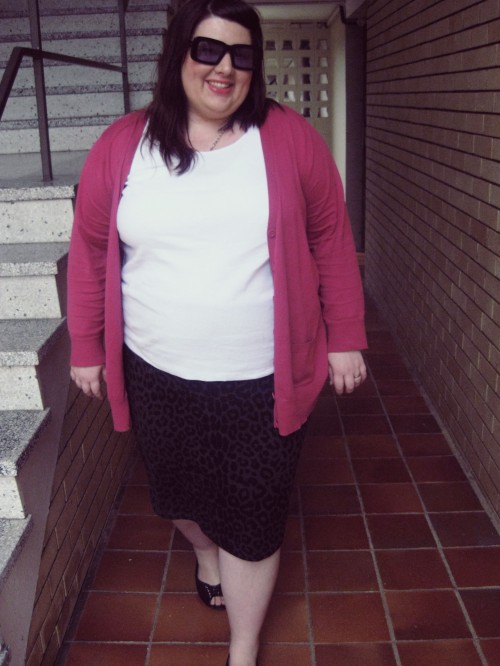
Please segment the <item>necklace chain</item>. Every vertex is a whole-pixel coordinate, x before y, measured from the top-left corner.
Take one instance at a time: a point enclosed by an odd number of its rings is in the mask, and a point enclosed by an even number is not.
[[[209,150],[209,151],[213,151],[226,131],[225,127],[219,130],[219,131],[216,138],[213,143]]]

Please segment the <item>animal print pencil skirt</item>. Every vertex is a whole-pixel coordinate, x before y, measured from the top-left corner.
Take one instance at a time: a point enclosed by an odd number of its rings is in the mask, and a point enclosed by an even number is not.
[[[236,557],[250,561],[258,561],[269,556],[279,548],[283,540],[290,495],[306,427],[282,437],[273,426],[273,375],[254,380],[205,382],[182,379],[155,368],[125,347],[124,356],[126,383],[135,434],[147,470],[153,507],[157,514],[167,519],[189,519],[198,523],[205,534],[218,545]]]

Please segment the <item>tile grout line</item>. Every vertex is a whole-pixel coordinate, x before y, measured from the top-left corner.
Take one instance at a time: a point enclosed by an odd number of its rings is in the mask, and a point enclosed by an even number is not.
[[[305,521],[302,502],[302,492],[300,483],[297,483],[297,489],[299,496],[299,518],[301,537],[301,550],[303,561],[304,587],[306,606],[308,630],[308,640],[311,659],[311,666],[316,666],[316,649],[312,616],[309,583],[308,552],[306,542],[305,525]]]
[[[382,579],[375,553],[375,549],[369,527],[366,511],[354,467],[342,416],[337,399],[335,402],[338,416],[340,421],[348,460],[355,484],[357,497],[360,504],[361,514],[366,532],[371,556],[379,589],[378,592],[380,596],[388,629],[392,649],[395,660],[397,666],[402,666],[402,664],[397,645],[397,641],[388,603],[386,597]],[[375,381],[368,362],[365,360],[367,366],[368,374],[375,385]]]
[[[170,541],[161,584],[157,597],[151,630],[147,644],[147,649],[146,653],[145,666],[149,666],[153,644],[154,635],[158,624],[161,608],[162,600],[166,586],[166,583],[171,561],[173,544],[176,532],[174,527],[170,536]]]
[[[407,461],[407,457],[404,453],[401,447],[398,435],[395,431],[389,415],[386,409],[384,399],[379,390],[377,382],[374,377],[374,386],[378,397],[381,403],[384,415],[389,424],[391,432],[404,465],[409,475],[411,482],[423,508],[423,513],[428,527],[434,539],[438,553],[452,585],[452,590],[461,610],[466,624],[471,634],[472,641],[480,659],[482,666],[489,666],[483,652],[480,639],[476,632],[469,614],[462,599],[459,589],[445,555],[443,546],[429,516],[428,511],[413,473]]]
[[[120,486],[101,531],[88,567],[83,579],[79,595],[72,611],[71,618],[61,642],[55,662],[55,666],[65,666],[72,643],[87,643],[87,641],[75,640],[80,622],[89,599],[93,591],[92,587],[98,568],[106,550],[113,529],[120,514],[119,510],[125,490],[129,482],[134,465],[134,454],[132,454],[128,462],[128,469],[124,473]]]

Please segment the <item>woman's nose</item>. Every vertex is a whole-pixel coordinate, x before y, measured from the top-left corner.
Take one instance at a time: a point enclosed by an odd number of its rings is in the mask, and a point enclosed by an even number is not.
[[[233,68],[231,57],[230,53],[228,51],[223,57],[216,67],[216,71],[226,74],[231,72]]]

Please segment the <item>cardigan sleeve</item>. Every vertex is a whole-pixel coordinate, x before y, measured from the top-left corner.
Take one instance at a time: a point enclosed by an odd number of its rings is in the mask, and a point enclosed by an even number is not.
[[[307,210],[307,234],[310,251],[317,267],[319,278],[319,293],[323,317],[327,331],[328,351],[347,351],[367,348],[364,320],[364,300],[361,279],[351,227],[345,203],[342,183],[337,169],[326,143],[316,130],[303,120],[303,132],[299,134],[303,139],[296,144],[301,153],[299,164],[301,182]]]
[[[69,253],[68,270],[68,324],[71,340],[71,364],[75,366],[88,366],[104,364],[105,359],[104,346],[104,309],[107,247],[113,189],[109,171],[109,158],[107,134],[105,133],[94,145],[87,158],[82,171],[77,192],[75,213]]]

